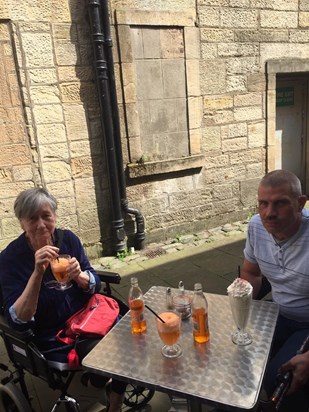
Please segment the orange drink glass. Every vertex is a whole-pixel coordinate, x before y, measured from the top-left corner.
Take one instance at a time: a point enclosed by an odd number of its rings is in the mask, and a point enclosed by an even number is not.
[[[170,358],[178,357],[182,354],[182,350],[179,344],[177,344],[180,336],[181,324],[181,318],[179,314],[175,312],[171,311],[166,311],[159,314],[160,318],[164,321],[163,323],[160,319],[156,319],[156,325],[158,333],[164,345],[161,350],[163,356]]]
[[[63,290],[67,289],[73,285],[70,281],[68,273],[69,262],[72,256],[64,254],[63,255],[59,255],[58,258],[54,259],[50,262],[51,268],[53,275],[57,281],[57,284],[55,288],[59,290]]]

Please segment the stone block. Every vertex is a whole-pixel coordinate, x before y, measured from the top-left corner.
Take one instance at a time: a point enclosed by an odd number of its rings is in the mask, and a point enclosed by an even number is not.
[[[257,120],[262,119],[262,108],[259,106],[251,106],[249,107],[243,107],[235,108],[234,112],[235,120],[238,121],[244,121]]]
[[[42,165],[42,173],[44,177],[44,181],[47,183],[56,182],[64,182],[71,179],[71,170],[70,166],[67,162],[63,161],[51,161],[47,162],[43,162]]]
[[[263,73],[257,73],[253,74],[249,74],[247,77],[247,87],[249,92],[264,92],[266,89],[266,83],[265,74]]]
[[[286,11],[260,10],[260,24],[262,28],[276,28],[274,29],[283,28],[297,28],[298,24],[298,13],[291,11]]]
[[[257,72],[259,69],[259,61],[258,57],[232,57],[226,60],[226,70],[228,75],[235,75],[247,73]]]
[[[140,137],[133,136],[129,138],[130,156],[131,163],[132,162],[137,162],[142,157],[143,151],[142,153],[141,142]]]
[[[85,209],[87,208],[92,209],[94,204],[97,204],[96,195],[96,188],[95,181],[93,177],[87,177],[85,178],[79,178],[75,180],[76,200],[78,210],[81,207]]]
[[[262,156],[262,149],[250,149],[252,150],[248,150],[237,153],[238,152],[230,153],[230,161],[231,165],[235,166],[240,165],[244,165],[261,162]]]
[[[195,59],[199,59],[200,57],[200,37],[198,28],[194,27],[184,27],[184,31],[185,51],[185,56],[186,60]]]
[[[255,176],[262,176],[263,174],[263,163],[262,161],[260,162],[246,165],[247,175],[248,179],[253,179],[257,177]]]
[[[119,39],[120,57],[121,63],[132,63],[134,59],[133,56],[137,58],[142,58],[143,54],[142,54],[142,44],[141,31],[136,28],[132,28],[132,31],[129,26],[120,25],[117,27]],[[135,55],[136,52],[136,57]]]
[[[224,61],[217,59],[210,61],[202,61],[200,65],[200,82],[201,92],[203,95],[207,95],[224,93],[226,90],[226,64]]]
[[[37,126],[37,133],[38,143],[41,145],[51,144],[56,143],[65,142],[66,140],[65,126],[61,123],[54,123],[52,124],[42,124]]]
[[[221,27],[231,28],[258,28],[259,21],[258,18],[258,11],[253,9],[249,10],[239,8],[235,9],[231,8],[226,8],[221,11],[221,15],[220,20]]]
[[[199,68],[200,68],[199,64],[199,60],[186,60],[186,69],[187,91],[187,95],[190,96],[200,96],[200,83]]]
[[[18,237],[22,232],[20,225],[18,220],[14,217],[15,218],[3,218],[1,221],[2,233],[4,238],[9,237]]]
[[[81,204],[79,208],[78,215],[79,225],[81,230],[86,230],[95,229],[99,227],[101,227],[100,226],[97,209],[94,208],[90,209],[86,209],[82,207],[82,205]]]
[[[233,97],[229,95],[222,95],[218,96],[204,97],[203,102],[203,106],[204,112],[211,112],[224,109],[231,108],[233,107]]]
[[[122,72],[123,90],[125,98],[125,102],[128,103],[132,103],[137,101],[136,88],[136,80],[135,65],[132,63],[123,63],[121,67]]]
[[[239,138],[230,139],[226,139],[222,141],[222,149],[223,153],[235,151],[247,150],[247,137],[237,137]]]
[[[56,123],[60,123],[63,122],[63,117],[62,106],[59,104],[51,104],[47,105],[35,105],[33,108],[33,115],[36,122],[36,124]]]
[[[15,201],[15,199],[17,194],[22,191],[34,186],[33,182],[29,182],[21,181],[19,182],[13,182],[8,185],[5,181],[5,183],[0,183],[0,199],[14,198]]]
[[[255,207],[257,203],[257,191],[260,180],[262,176],[258,177],[260,178],[257,178],[240,182],[240,199],[242,203],[244,206]]]
[[[221,154],[219,155],[214,155],[208,158],[206,162],[205,161],[205,166],[204,166],[206,170],[211,169],[218,167],[218,168],[225,167],[229,166],[229,156],[226,154]]]
[[[309,32],[306,30],[296,30],[290,32],[290,41],[296,43],[308,43],[309,41]],[[308,27],[309,25],[309,18],[308,20]]]
[[[77,215],[73,214],[69,215],[63,215],[58,214],[57,221],[57,227],[64,229],[68,229],[72,231],[78,236],[79,236],[79,226],[77,218]]]
[[[235,30],[235,41],[240,42],[288,42],[289,38],[289,31],[286,29],[275,29],[270,29],[248,30]]]
[[[233,122],[234,118],[232,110],[219,110],[208,115],[207,112],[204,116],[206,126],[207,125],[215,125],[222,124],[222,125]]]
[[[131,137],[136,136],[140,136],[140,126],[139,115],[137,107],[138,106],[134,103],[130,104],[127,104],[126,107],[127,121],[127,125],[128,135]]]
[[[160,39],[160,30],[159,30],[155,28],[143,28],[145,29],[141,29],[142,36],[142,40],[143,58],[147,59],[149,58],[151,59],[160,58],[161,54]]]
[[[2,167],[7,166],[15,165],[28,164],[30,159],[30,154],[28,146],[25,144],[18,144],[16,145],[3,145],[1,146],[0,157],[0,164]]]
[[[161,68],[161,62],[158,60],[143,60],[136,63],[135,68],[137,80],[137,96],[139,100],[158,99],[162,99],[164,94],[163,87],[163,78]]]
[[[13,176],[12,169],[13,169],[10,164],[8,167],[1,167],[0,170],[0,182],[3,183],[8,183],[13,181]]]
[[[300,0],[299,5],[300,10],[303,11],[309,11],[309,0]]]
[[[77,141],[72,141],[70,144],[70,151],[71,157],[88,156],[90,153],[90,144],[89,140],[79,140]]]
[[[201,39],[202,43],[204,41],[212,43],[231,42],[235,41],[234,40],[234,31],[232,30],[224,29],[206,28],[202,28],[200,29],[201,35]]]
[[[162,68],[163,94],[165,99],[174,98],[186,97],[186,88],[185,67],[183,59],[171,59],[167,60],[162,60]],[[177,73],[177,76],[174,74]]]
[[[299,15],[299,26],[304,28],[308,28],[309,24],[309,12],[300,12]]]
[[[70,39],[74,44],[78,41],[77,32],[77,25],[73,23],[68,23],[66,24],[53,24],[52,28],[53,30],[53,35],[54,39],[59,40],[66,40]]]
[[[75,198],[75,189],[73,185],[73,181],[71,178],[71,180],[61,183],[57,182],[51,182],[47,184],[46,185],[47,189],[56,197],[57,201],[62,203],[61,199],[65,199],[62,201],[65,203],[67,198]],[[63,189],[65,186],[65,190]],[[70,205],[70,200],[69,203]]]
[[[216,126],[212,127],[202,128],[202,140],[201,142],[202,150],[205,151],[221,150],[221,135],[220,128],[219,126]]]
[[[72,43],[68,41],[63,41],[57,40],[59,41],[55,41],[55,51],[56,61],[57,65],[62,66],[79,65],[80,63],[80,56],[79,56],[76,43]]]
[[[259,122],[251,123],[248,126],[248,142],[249,148],[260,147],[264,147],[266,144],[266,128],[264,120],[263,122]]]
[[[242,137],[247,136],[247,123],[243,122],[244,123],[235,123],[224,126],[221,129],[221,134],[223,139],[232,139],[238,137]]]
[[[0,41],[3,42],[10,41],[10,35],[8,25],[4,23],[1,23],[0,26]],[[1,9],[3,1],[1,1],[0,4],[1,5],[0,9]],[[0,18],[1,16],[1,11],[0,13]]]
[[[57,198],[58,206],[58,214],[64,216],[68,215],[67,216],[76,214],[77,210],[74,196],[68,195],[64,196],[66,197],[55,197]],[[62,189],[63,192],[63,186],[61,189]],[[62,186],[60,183],[60,187]]]
[[[201,58],[206,60],[209,59],[214,59],[218,57],[218,46],[217,44],[201,43]]]
[[[184,41],[183,30],[178,28],[170,28],[166,29],[160,29],[160,42],[161,58],[166,59],[180,59],[184,57]]]
[[[150,25],[157,26],[159,21],[161,26],[194,26],[195,22],[195,4],[192,6],[192,0],[174,0],[169,2],[169,10],[167,12],[165,6],[161,12],[159,7],[156,11],[152,10],[137,10],[137,7],[133,7],[130,11],[126,0],[115,0],[113,4],[115,10],[117,10],[116,17],[118,24],[135,25]]]
[[[188,105],[189,125],[189,129],[196,129],[200,127],[201,126],[202,116],[202,98],[200,97],[189,97],[188,100]]]
[[[30,163],[30,161],[28,165],[14,166],[12,168],[12,172],[14,180],[14,181],[18,182],[19,181],[29,181],[33,180],[33,173],[32,168]],[[0,178],[1,180],[1,176]]]
[[[250,3],[252,7],[257,8],[267,9],[280,10],[297,10],[298,8],[298,0],[288,0],[290,1],[284,0],[251,0]]]
[[[58,81],[56,71],[53,67],[48,69],[32,69],[28,71],[28,73],[30,80],[30,84],[33,85],[39,84],[52,85],[57,83]]]
[[[219,9],[220,8],[201,5],[199,8],[199,22],[201,27],[205,26],[210,27],[214,27],[216,28],[220,26],[220,14],[221,10]]]
[[[190,155],[196,155],[201,153],[201,144],[202,136],[201,129],[191,129],[189,133],[189,145]]]
[[[53,49],[51,35],[50,33],[34,33],[26,32],[21,34],[24,54],[27,68],[43,67],[48,68],[48,67],[54,67]]]
[[[31,98],[34,103],[35,104],[39,104],[43,102],[46,104],[51,103],[60,103],[60,95],[58,87],[56,85],[52,86],[45,85],[41,86],[34,86],[30,87],[30,92]]]
[[[88,132],[86,115],[84,105],[75,104],[73,105],[64,105],[64,110],[65,124],[68,136],[71,141],[78,140],[88,139],[89,137]]]
[[[51,143],[53,144],[41,145],[40,146],[40,155],[41,159],[43,162],[59,160],[63,160],[67,161],[69,158],[69,152],[68,147],[66,143]]]
[[[234,98],[234,102],[235,106],[246,106],[261,105],[262,103],[262,93],[254,92],[250,93],[248,93],[236,95]]]
[[[71,66],[60,66],[59,68],[58,66],[58,71],[59,81],[62,82],[67,82],[88,81],[93,81],[95,76],[94,74],[94,70],[92,66],[81,67]]]
[[[219,186],[215,186],[212,191],[212,196],[214,201],[219,200],[224,200],[229,199],[234,197],[234,194],[232,188],[230,184],[223,184]]]
[[[259,54],[259,46],[256,44],[252,44],[248,43],[226,43],[218,44],[218,55],[224,57],[242,56],[243,57],[254,56],[258,56]]]

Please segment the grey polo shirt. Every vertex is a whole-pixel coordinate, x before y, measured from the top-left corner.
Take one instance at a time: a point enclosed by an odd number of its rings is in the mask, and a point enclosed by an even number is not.
[[[259,215],[255,215],[250,221],[248,227],[248,234],[244,251],[245,258],[251,263],[258,264],[262,273],[271,283],[273,300],[280,305],[280,313],[284,316],[292,320],[309,322],[309,211],[303,208],[301,225],[298,231],[293,237],[282,243],[276,242],[273,236],[267,232],[262,223]]]

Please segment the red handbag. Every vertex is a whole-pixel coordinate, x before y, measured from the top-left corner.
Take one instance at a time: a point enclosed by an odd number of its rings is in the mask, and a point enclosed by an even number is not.
[[[69,318],[66,322],[64,328],[57,333],[56,337],[58,341],[68,344],[74,344],[74,347],[68,355],[68,359],[70,367],[78,366],[79,362],[75,347],[80,336],[88,338],[97,338],[105,336],[114,324],[119,314],[119,304],[113,299],[100,294],[93,294],[85,306]]]

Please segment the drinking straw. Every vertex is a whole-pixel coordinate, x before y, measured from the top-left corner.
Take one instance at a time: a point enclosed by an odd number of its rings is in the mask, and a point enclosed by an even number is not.
[[[158,314],[147,305],[145,303],[145,307],[153,313],[162,323],[166,323]]]
[[[238,277],[240,278],[241,277],[240,266],[238,266]]]

